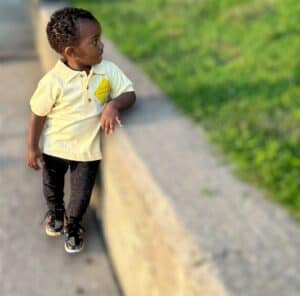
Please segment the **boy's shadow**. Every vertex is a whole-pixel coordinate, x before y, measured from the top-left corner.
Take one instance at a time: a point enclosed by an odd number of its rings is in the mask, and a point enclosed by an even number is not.
[[[82,221],[82,226],[84,227],[85,231],[85,238],[86,242],[84,252],[86,253],[103,252],[107,253],[108,252],[101,221],[99,221],[97,217],[96,210],[92,207],[90,205],[86,212]]]

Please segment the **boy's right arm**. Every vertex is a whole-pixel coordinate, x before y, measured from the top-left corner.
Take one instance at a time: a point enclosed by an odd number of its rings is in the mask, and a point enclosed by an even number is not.
[[[33,113],[32,113],[30,118],[29,125],[28,138],[27,161],[27,165],[32,168],[36,170],[40,169],[40,167],[38,163],[38,160],[42,161],[42,153],[39,147],[39,140],[46,120],[47,116],[38,116]]]

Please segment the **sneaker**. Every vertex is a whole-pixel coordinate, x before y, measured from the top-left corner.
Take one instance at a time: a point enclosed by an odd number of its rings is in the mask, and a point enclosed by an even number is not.
[[[84,231],[83,227],[78,223],[70,223],[66,225],[64,233],[65,233],[65,248],[66,252],[71,253],[78,253],[83,250],[84,244],[83,235]]]
[[[46,213],[44,221],[45,223],[45,231],[48,236],[52,237],[56,237],[61,235],[63,231],[64,221],[64,212],[65,212],[64,208],[57,208],[59,209],[51,210],[50,210]]]

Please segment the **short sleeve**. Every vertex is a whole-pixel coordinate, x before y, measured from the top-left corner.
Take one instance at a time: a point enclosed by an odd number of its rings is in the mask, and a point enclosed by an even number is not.
[[[118,66],[113,63],[110,63],[110,66],[107,72],[108,72],[109,80],[111,89],[110,96],[113,99],[126,92],[134,91],[133,85],[131,80],[126,76]]]
[[[49,75],[46,74],[39,82],[37,87],[30,100],[30,103],[31,111],[35,114],[39,116],[45,116],[50,112],[52,108],[55,103],[58,93],[58,88],[56,84],[54,79]]]

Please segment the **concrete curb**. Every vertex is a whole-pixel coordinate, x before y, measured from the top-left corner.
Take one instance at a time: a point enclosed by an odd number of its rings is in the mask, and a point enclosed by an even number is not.
[[[112,138],[103,142],[103,152],[105,156],[102,166],[104,192],[99,177],[93,193],[92,203],[97,208],[98,216],[103,222],[105,236],[109,246],[110,253],[122,287],[126,295],[144,295],[205,295],[216,296],[226,295],[224,288],[217,278],[216,272],[210,260],[208,255],[204,255],[188,236],[178,219],[173,208],[153,179],[126,139],[126,135],[120,129]],[[35,29],[36,45],[44,72],[51,68],[57,60],[58,56],[49,46],[46,37],[44,28],[52,12],[66,5],[66,3],[55,4],[32,2],[33,25]],[[136,183],[136,175],[140,177]],[[131,173],[133,166],[135,174]],[[127,155],[126,160],[121,156]],[[118,180],[127,180],[122,183]],[[103,199],[99,198],[102,193]]]
[[[109,244],[113,260],[122,285],[127,295],[226,295],[223,287],[220,283],[210,257],[199,249],[189,237],[179,220],[172,205],[166,195],[156,183],[143,162],[138,156],[122,131],[118,131],[115,135],[104,142],[103,178],[105,191],[103,218],[105,234]]]

